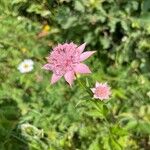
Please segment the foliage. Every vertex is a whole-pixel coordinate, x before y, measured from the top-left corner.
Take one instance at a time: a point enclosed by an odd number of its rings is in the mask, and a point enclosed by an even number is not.
[[[150,149],[150,141],[149,137],[150,131],[150,63],[150,9],[149,0],[66,0],[6,0],[0,1],[0,69],[0,114],[1,118],[0,129],[0,149],[13,150],[25,150],[29,149],[34,150],[121,150],[135,150]],[[106,108],[101,106],[101,112],[98,112],[90,102],[84,89],[78,85],[76,80],[72,88],[66,85],[64,79],[52,87],[49,83],[50,73],[40,69],[45,62],[45,58],[54,45],[71,41],[80,44],[86,41],[88,50],[97,50],[97,54],[87,62],[92,70],[93,73],[89,76],[80,76],[79,79],[89,87],[93,86],[95,81],[108,82],[112,88],[113,95]],[[34,69],[31,73],[21,74],[17,69],[19,63],[29,58],[35,62]],[[104,116],[106,116],[108,123],[103,124]]]

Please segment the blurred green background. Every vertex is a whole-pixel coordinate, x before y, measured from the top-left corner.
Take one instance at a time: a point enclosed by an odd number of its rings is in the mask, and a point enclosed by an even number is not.
[[[0,150],[150,150],[150,0],[0,0]],[[79,45],[85,42],[87,43],[86,50],[95,50],[98,52],[86,62],[92,70],[92,74],[88,76],[81,76],[81,81],[86,79],[86,84],[94,85],[95,81],[104,82],[108,82],[112,88],[112,97],[109,104],[110,113],[105,112],[111,126],[111,135],[102,123],[101,117],[89,103],[86,99],[87,96],[84,90],[75,81],[72,88],[66,85],[63,79],[54,85],[50,85],[50,73],[40,68],[47,62],[45,58],[56,44],[66,42],[73,42]],[[17,66],[25,59],[32,59],[34,62],[34,69],[28,73],[20,73]]]

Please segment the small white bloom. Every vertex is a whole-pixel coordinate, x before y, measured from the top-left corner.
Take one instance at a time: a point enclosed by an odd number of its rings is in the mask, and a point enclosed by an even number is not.
[[[18,69],[21,73],[26,73],[32,71],[33,69],[34,62],[30,59],[25,59],[24,61],[19,64]]]
[[[122,39],[122,42],[126,42],[128,37],[126,36],[125,35]]]
[[[148,91],[147,94],[148,97],[150,97],[150,91]]]
[[[19,127],[21,130],[22,135],[26,136],[27,137],[31,136],[35,138],[40,137],[42,138],[44,135],[44,130],[43,129],[39,129],[35,126],[28,123],[24,123],[24,124],[19,125]]]

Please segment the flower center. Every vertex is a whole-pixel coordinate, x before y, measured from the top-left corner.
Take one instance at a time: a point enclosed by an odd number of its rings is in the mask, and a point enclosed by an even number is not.
[[[98,97],[102,97],[106,95],[108,92],[107,88],[103,87],[97,87],[95,93]]]
[[[63,75],[67,72],[69,71],[73,71],[74,67],[80,62],[80,57],[79,53],[76,48],[77,46],[74,44],[66,44],[59,46],[54,49],[54,51],[53,51],[48,59],[49,64],[51,65],[51,69],[55,74],[59,75]]]
[[[28,64],[24,64],[24,68],[26,69],[30,66]]]

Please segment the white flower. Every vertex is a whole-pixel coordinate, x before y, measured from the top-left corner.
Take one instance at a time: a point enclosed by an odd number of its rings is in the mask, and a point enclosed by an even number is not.
[[[21,73],[26,73],[32,71],[33,69],[34,62],[30,59],[25,59],[24,61],[19,64],[18,69]]]
[[[128,38],[129,37],[125,36],[122,38],[122,42],[126,42]]]
[[[41,137],[41,139],[44,135],[44,133],[43,129],[39,129],[35,126],[28,123],[24,123],[24,124],[19,125],[19,127],[21,130],[22,135],[26,136],[27,137],[31,136],[35,138],[37,137]]]

